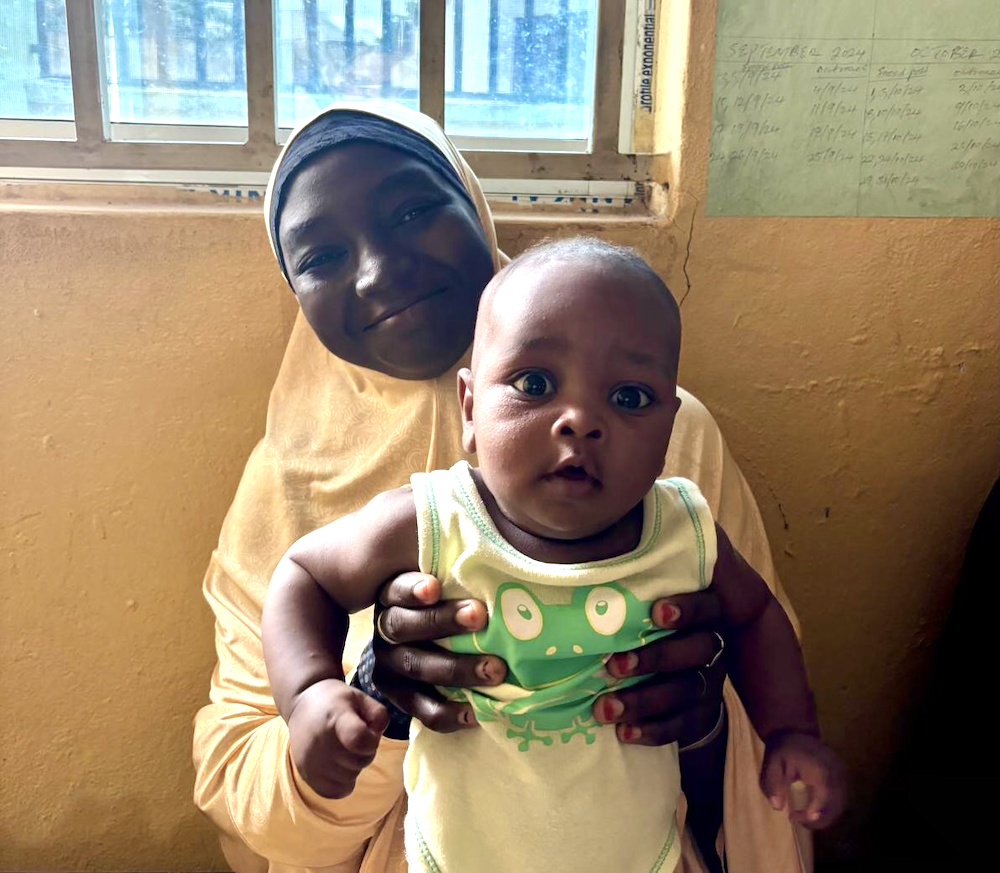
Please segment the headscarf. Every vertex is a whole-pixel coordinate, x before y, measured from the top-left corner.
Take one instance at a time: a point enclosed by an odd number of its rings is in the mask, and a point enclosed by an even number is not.
[[[296,129],[286,142],[272,170],[266,193],[264,211],[271,248],[287,281],[288,275],[279,239],[280,212],[283,205],[283,198],[296,174],[306,163],[333,148],[363,142],[395,149],[428,165],[473,204],[486,234],[487,243],[494,255],[494,269],[498,270],[507,260],[499,255],[492,216],[478,180],[458,151],[436,123],[426,116],[399,104],[381,101],[368,101],[363,103],[340,102],[332,104]]]

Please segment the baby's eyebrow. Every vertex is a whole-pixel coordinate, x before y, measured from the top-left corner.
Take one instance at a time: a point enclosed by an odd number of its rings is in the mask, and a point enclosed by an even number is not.
[[[516,350],[518,354],[543,351],[563,352],[567,350],[569,345],[564,339],[548,336],[536,336],[519,343]]]
[[[617,355],[629,363],[645,368],[657,370],[662,372],[673,378],[675,374],[674,369],[669,359],[663,359],[662,357],[635,350],[630,348],[624,348],[616,350]]]
[[[641,352],[630,349],[625,349],[620,352],[622,357],[629,361],[638,365],[654,368],[658,367],[662,364],[654,356]]]

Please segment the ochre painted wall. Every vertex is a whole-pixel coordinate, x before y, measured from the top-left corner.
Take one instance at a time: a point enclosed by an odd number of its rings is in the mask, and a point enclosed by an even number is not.
[[[206,696],[214,656],[211,617],[198,586],[249,450],[262,432],[266,401],[294,310],[276,275],[258,217],[234,214],[144,213],[130,207],[113,212],[71,213],[58,206],[44,211],[0,210],[0,344],[2,601],[0,608],[0,697],[6,705],[0,729],[0,870],[199,870],[223,865],[213,835],[192,805],[191,718]]]
[[[211,616],[199,593],[201,577],[248,452],[262,431],[267,398],[295,307],[272,265],[258,214],[195,197],[118,199],[110,205],[67,188],[50,190],[40,206],[21,190],[7,190],[0,208],[0,405],[0,532],[4,567],[0,616],[0,784],[0,870],[203,870],[222,865],[212,833],[191,805],[190,720],[206,697],[213,656]],[[692,24],[682,147],[663,175],[673,183],[671,220],[568,224],[521,217],[501,220],[501,242],[512,252],[544,235],[587,231],[640,247],[684,301],[682,381],[714,411],[760,502],[782,578],[803,621],[808,660],[826,731],[852,768],[860,817],[898,739],[947,608],[972,520],[998,470],[998,228],[996,220],[712,219],[703,214],[711,24],[707,7]]]
[[[266,398],[295,308],[275,273],[256,214],[119,209],[53,212],[9,205],[0,215],[4,292],[0,297],[2,438],[3,607],[0,611],[0,693],[8,709],[1,723],[0,869],[194,870],[219,863],[210,832],[191,806],[190,718],[205,696],[213,657],[211,619],[199,592],[200,579],[245,458],[262,429]],[[803,620],[808,660],[828,735],[850,762],[862,802],[885,766],[950,599],[965,537],[998,466],[997,231],[996,221],[714,220],[697,215],[684,279],[689,224],[561,227],[558,232],[591,231],[639,246],[685,298],[682,381],[713,409],[760,502],[782,577]],[[502,243],[513,251],[553,229],[504,221]]]

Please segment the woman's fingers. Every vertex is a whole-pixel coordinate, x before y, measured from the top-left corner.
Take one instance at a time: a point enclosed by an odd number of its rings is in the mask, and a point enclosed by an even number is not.
[[[721,686],[721,678],[717,674],[725,675],[722,659],[715,659],[723,645],[715,631],[692,631],[684,634],[673,634],[631,651],[614,655],[608,662],[608,670],[617,678],[656,674],[668,674],[683,671],[701,669],[708,680]]]
[[[448,732],[474,726],[476,721],[470,704],[445,700],[433,686],[469,687],[498,684],[506,677],[506,667],[502,660],[494,656],[455,654],[441,648],[419,644],[480,630],[486,626],[487,612],[483,603],[475,600],[439,601],[442,587],[437,579],[424,573],[403,573],[383,586],[376,609],[375,664],[372,680],[376,688],[400,710],[417,718],[434,731]]]
[[[706,704],[702,703],[682,710],[674,714],[647,719],[643,721],[622,721],[616,724],[616,731],[619,741],[639,745],[658,746],[676,742],[682,746],[695,741],[709,734],[716,725],[719,717],[719,709],[717,704]]]
[[[400,710],[420,720],[426,727],[438,732],[447,733],[476,726],[476,721],[470,704],[457,702],[446,701],[432,686],[401,680],[393,676],[386,676],[378,685],[379,691]]]
[[[418,572],[408,572],[399,575],[385,584],[380,591],[379,602],[384,606],[400,606],[410,608],[418,608],[433,605],[441,598],[441,584],[434,576]]]
[[[442,603],[438,605],[413,608],[398,606],[385,607],[379,611],[376,621],[377,636],[389,644],[401,644],[417,642],[427,642],[479,630],[485,627],[487,614],[485,606],[481,602],[473,600],[455,600]]]
[[[386,684],[406,680],[432,685],[467,687],[498,684],[505,678],[506,669],[503,661],[495,656],[455,654],[443,649],[405,645],[397,645],[380,648],[373,677],[375,685],[384,694]]]
[[[654,624],[661,628],[676,630],[703,629],[712,630],[721,624],[721,607],[719,599],[713,590],[710,588],[702,591],[680,594],[658,600],[652,605],[651,614]]]
[[[604,723],[636,724],[655,719],[667,718],[678,714],[698,703],[701,697],[703,684],[697,673],[684,673],[675,675],[660,676],[634,686],[603,695],[595,702],[594,712],[597,719]]]

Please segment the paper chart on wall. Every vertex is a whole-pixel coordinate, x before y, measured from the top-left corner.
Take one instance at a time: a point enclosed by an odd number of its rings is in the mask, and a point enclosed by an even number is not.
[[[886,216],[996,216],[1000,210],[1000,4],[993,0],[756,0],[719,0],[707,211],[713,215]]]

